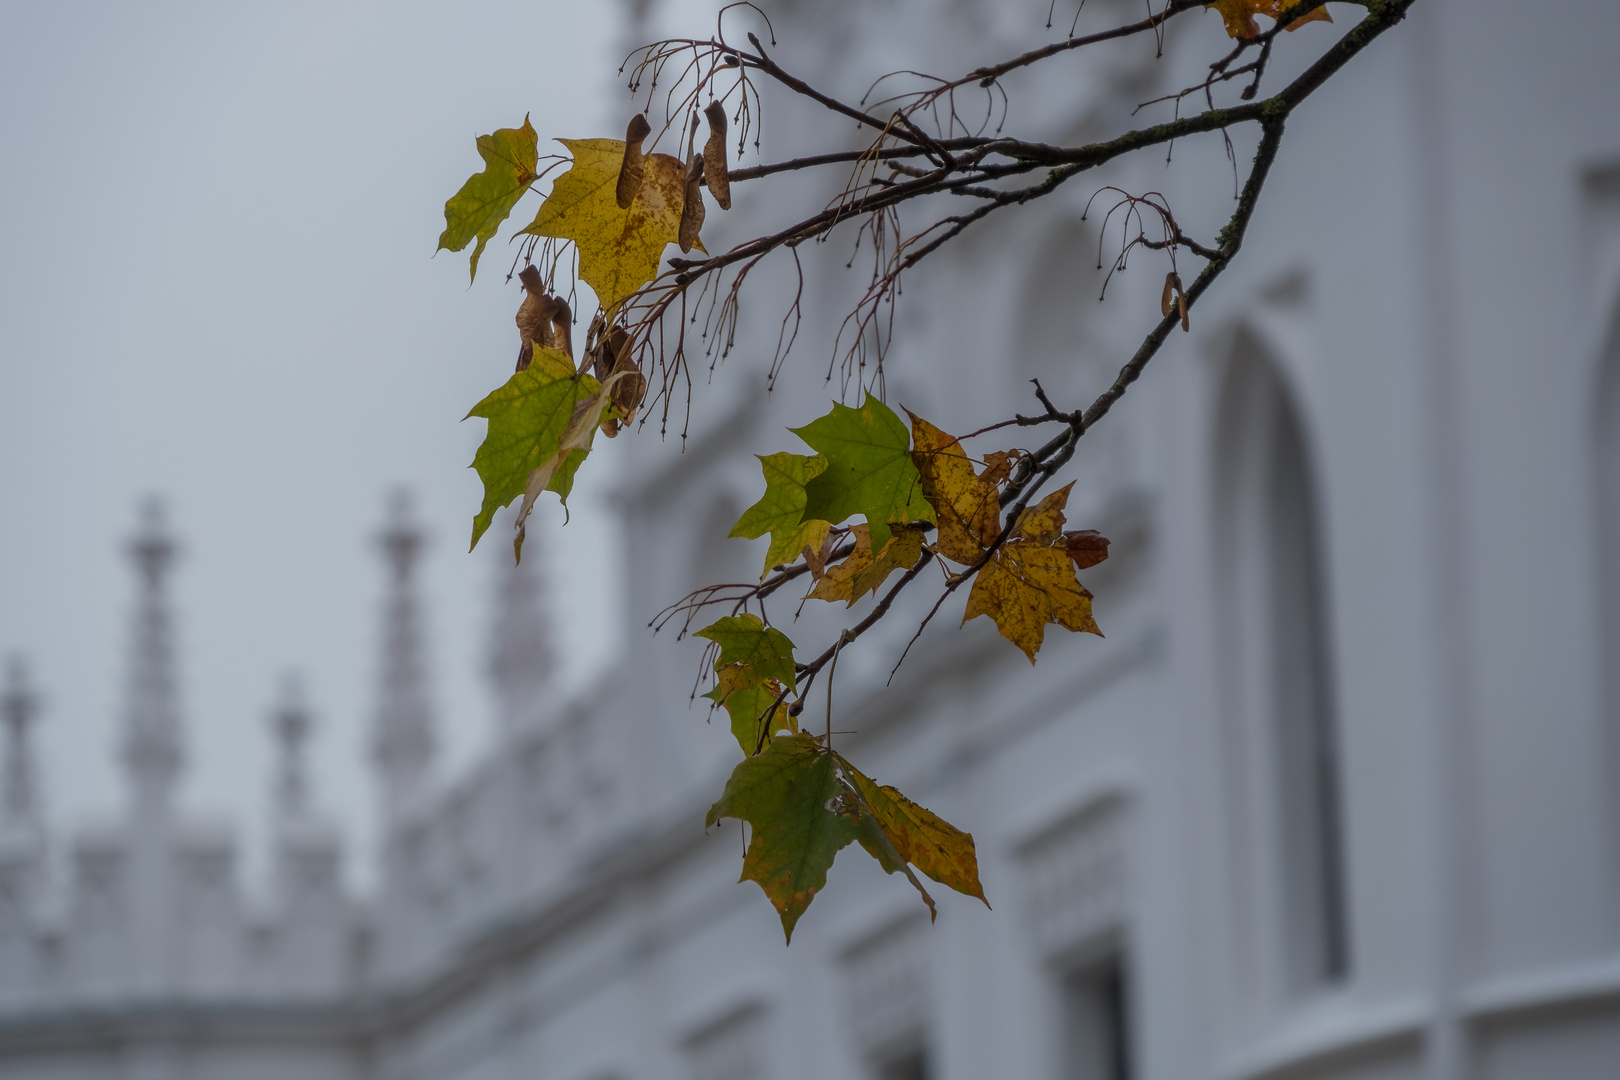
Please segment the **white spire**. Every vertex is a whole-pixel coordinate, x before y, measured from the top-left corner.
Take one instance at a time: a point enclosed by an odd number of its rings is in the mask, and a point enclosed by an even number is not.
[[[283,678],[279,699],[270,719],[271,730],[278,746],[279,760],[273,795],[273,803],[276,817],[282,825],[300,822],[309,817],[311,807],[304,747],[313,726],[301,680],[293,673]]]
[[[0,698],[0,720],[5,726],[4,760],[0,767],[0,827],[7,833],[37,834],[42,826],[32,749],[30,729],[39,712],[39,699],[30,686],[25,665],[20,656],[13,656],[9,662],[5,689]]]
[[[532,550],[539,537],[530,537],[531,557],[514,566],[502,551],[497,554],[495,616],[488,671],[494,687],[502,733],[509,736],[542,722],[550,703],[547,696],[555,666],[550,627],[546,617],[546,591],[539,552]]]
[[[175,670],[172,618],[166,593],[166,579],[178,553],[177,545],[167,530],[163,505],[154,497],[143,505],[140,528],[127,547],[138,574],[138,592],[132,625],[129,678],[124,721],[123,758],[136,803],[142,806],[167,806],[183,761]]]
[[[432,713],[427,692],[424,653],[413,572],[425,538],[412,519],[409,498],[402,490],[392,498],[390,522],[379,538],[390,573],[383,628],[382,679],[374,732],[374,753],[380,769],[385,807],[390,821],[407,811],[423,795],[437,750]]]

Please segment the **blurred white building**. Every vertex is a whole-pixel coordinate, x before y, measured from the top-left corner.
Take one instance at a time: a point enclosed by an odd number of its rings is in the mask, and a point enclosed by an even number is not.
[[[551,569],[627,577],[626,653],[583,701],[549,696],[547,626],[532,573],[514,571],[497,606],[491,673],[504,707],[499,748],[467,776],[439,784],[411,572],[419,534],[399,515],[383,537],[390,572],[375,760],[389,823],[378,894],[363,904],[343,895],[336,835],[306,788],[300,754],[309,719],[294,687],[274,714],[281,747],[273,897],[240,896],[229,836],[195,830],[173,810],[184,754],[164,586],[173,544],[154,515],[131,547],[139,574],[123,750],[131,809],[122,831],[64,838],[46,828],[27,755],[33,696],[19,671],[5,690],[0,806],[0,1078],[491,1080],[807,1080],[814,1078],[1105,1080],[1600,1080],[1620,1073],[1620,486],[1620,6],[1587,0],[1545,12],[1498,1],[1422,0],[1414,14],[1298,112],[1240,258],[1116,410],[1081,442],[1069,522],[1110,535],[1114,557],[1085,575],[1106,640],[1053,633],[1034,670],[984,622],[931,628],[889,687],[884,683],[921,610],[899,610],[839,666],[841,750],[976,836],[991,911],[951,893],[932,927],[912,891],[851,848],[785,948],[775,915],[753,884],[739,884],[736,822],[705,834],[701,821],[737,756],[726,729],[685,708],[696,650],[644,632],[648,616],[691,586],[754,575],[761,550],[721,538],[762,486],[749,454],[797,447],[785,430],[826,410],[824,326],[810,325],[774,394],[762,392],[777,317],[763,277],[727,367],[698,392],[685,453],[644,435],[623,485],[623,565]],[[957,432],[1033,407],[1024,379],[1037,375],[1058,403],[1088,402],[1156,317],[1161,264],[1143,258],[1096,304],[1097,221],[1081,214],[1100,184],[1165,192],[1189,231],[1213,231],[1230,210],[1230,176],[1218,140],[1130,162],[972,233],[907,281],[887,395]],[[830,8],[801,1],[773,6],[779,61],[849,98],[894,66],[963,69],[1028,47],[1035,6],[909,1]],[[1057,59],[1009,83],[1015,125],[1073,143],[1120,122],[1137,102],[1175,88],[1223,42],[1213,14],[1178,18],[1156,63],[1151,46]],[[796,100],[767,92],[766,161],[828,130]],[[841,253],[806,252],[806,313],[837,311],[850,285]],[[708,33],[710,9],[648,2],[633,12],[631,38]],[[842,611],[772,612],[805,651],[833,639]],[[758,193],[745,184],[731,216],[710,211],[710,248],[745,235]],[[827,194],[795,178],[772,201]]]

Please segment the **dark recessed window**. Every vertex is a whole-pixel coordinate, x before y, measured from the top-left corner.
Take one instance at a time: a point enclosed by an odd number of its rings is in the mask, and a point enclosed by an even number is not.
[[[1063,1080],[1131,1080],[1133,1075],[1130,1048],[1130,1017],[1125,965],[1121,955],[1117,951],[1106,958],[1076,967],[1061,976],[1063,1039],[1062,1046]]]
[[[884,1061],[876,1072],[877,1080],[930,1080],[931,1074],[926,1053],[921,1047],[908,1050]]]

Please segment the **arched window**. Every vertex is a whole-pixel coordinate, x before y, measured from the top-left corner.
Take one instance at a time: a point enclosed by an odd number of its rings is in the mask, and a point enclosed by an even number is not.
[[[1603,359],[1596,405],[1596,504],[1598,532],[1597,571],[1602,591],[1602,628],[1600,673],[1603,680],[1604,732],[1607,740],[1610,829],[1620,836],[1620,560],[1614,556],[1620,549],[1620,309],[1616,312]]]
[[[1290,990],[1306,990],[1342,979],[1349,970],[1349,946],[1345,859],[1340,803],[1340,770],[1322,538],[1309,451],[1297,413],[1287,390],[1256,344],[1241,340],[1232,362],[1222,403],[1216,496],[1220,544],[1215,563],[1223,578],[1221,642],[1233,730],[1256,750],[1256,812],[1244,820],[1260,832],[1255,869],[1277,886],[1261,910],[1277,908],[1282,966]]]

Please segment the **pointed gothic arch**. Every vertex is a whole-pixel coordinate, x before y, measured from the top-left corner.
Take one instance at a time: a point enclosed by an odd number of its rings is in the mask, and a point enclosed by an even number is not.
[[[1264,979],[1295,995],[1342,981],[1350,971],[1350,943],[1346,856],[1341,805],[1342,784],[1324,540],[1313,459],[1299,409],[1275,362],[1252,332],[1236,335],[1218,405],[1214,495],[1221,621],[1217,628],[1227,729],[1240,745],[1241,769],[1231,780],[1243,806],[1234,825],[1252,834],[1237,846],[1251,853],[1243,872],[1255,878],[1251,908],[1272,976]]]
[[[1600,594],[1601,620],[1599,669],[1607,796],[1609,845],[1612,852],[1620,841],[1620,559],[1614,554],[1620,550],[1620,299],[1616,300],[1610,314],[1598,362],[1593,420],[1594,507],[1597,530],[1595,569]]]

